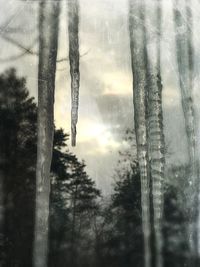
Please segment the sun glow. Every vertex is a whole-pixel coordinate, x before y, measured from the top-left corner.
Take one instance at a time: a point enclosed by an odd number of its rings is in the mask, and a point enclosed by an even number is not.
[[[119,72],[109,72],[111,73],[106,73],[104,76],[105,86],[104,95],[111,95],[109,94],[116,95],[124,95],[131,94],[132,92],[132,79],[126,74]]]
[[[97,153],[107,153],[111,151],[112,150],[118,149],[120,145],[114,138],[111,131],[110,127],[100,123],[89,121],[88,121],[81,125],[80,126],[79,130],[81,134],[79,138],[80,142],[91,142],[95,143],[92,150],[89,152],[90,154]]]

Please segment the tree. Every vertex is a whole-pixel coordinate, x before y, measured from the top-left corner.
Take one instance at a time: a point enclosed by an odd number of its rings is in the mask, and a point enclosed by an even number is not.
[[[125,172],[122,176],[118,177],[114,189],[114,193],[112,196],[112,207],[114,211],[114,227],[116,232],[119,233],[115,237],[117,243],[115,245],[117,250],[116,253],[120,267],[125,266],[143,266],[143,259],[142,236],[141,206],[141,185],[140,181],[139,168],[137,162],[132,162],[131,169]]]
[[[163,234],[164,238],[164,258],[165,266],[191,266],[191,261],[187,260],[191,258],[189,247],[187,240],[187,230],[189,221],[188,214],[188,209],[190,209],[190,205],[188,202],[188,198],[190,198],[189,181],[188,177],[190,173],[188,165],[182,165],[178,166],[171,166],[165,175],[169,183],[165,185],[164,196],[164,207],[163,211],[164,215]]]
[[[175,187],[170,187],[165,194],[164,209],[164,225],[163,229],[164,241],[164,250],[163,254],[164,258],[165,266],[181,266],[187,266],[188,256],[188,248],[186,240],[185,231],[187,230],[186,225],[186,221],[187,221],[183,207],[182,208],[178,205],[177,198],[177,192]]]
[[[3,258],[2,266],[27,266],[31,266],[32,247],[33,235],[34,208],[35,186],[36,143],[36,129],[37,109],[33,99],[30,97],[26,87],[26,82],[24,78],[17,77],[16,72],[13,68],[0,75],[0,112],[1,130],[0,143],[5,155],[2,166],[4,170],[3,191],[4,226],[3,229],[3,246],[1,250],[1,259]]]
[[[142,210],[141,205],[141,185],[138,162],[137,163],[135,152],[135,143],[133,131],[127,128],[124,139],[127,147],[119,152],[120,157],[113,178],[114,182],[113,186],[114,190],[109,201],[105,199],[101,204],[96,216],[94,217],[95,249],[95,256],[96,260],[94,266],[108,266],[121,267],[138,266],[142,267],[144,265],[143,248],[142,220],[141,215]]]
[[[37,142],[37,156],[36,179],[36,200],[35,223],[34,256],[33,254],[34,267],[43,267],[47,266],[48,231],[49,204],[50,184],[50,169],[52,156],[54,125],[54,99],[55,83],[58,37],[59,9],[60,1],[46,1],[44,0],[40,2],[39,17],[39,56],[38,79],[38,103]]]
[[[58,134],[61,138],[53,140],[62,140],[63,144],[56,142],[54,144],[54,148],[52,166],[52,170],[53,174],[52,178],[51,203],[50,232],[50,263],[53,267],[57,263],[64,266],[67,264],[71,266],[80,266],[85,260],[88,267],[90,263],[90,258],[87,256],[88,250],[91,250],[91,245],[86,244],[90,242],[89,235],[91,228],[91,221],[95,210],[98,209],[98,199],[100,196],[100,192],[96,187],[94,181],[89,177],[85,171],[85,166],[84,162],[79,162],[76,156],[68,151],[64,152],[60,152],[60,146],[64,147],[67,139],[68,141],[68,136],[64,134],[62,130],[56,132],[55,138]],[[61,159],[61,164],[57,161]]]
[[[32,266],[32,256],[34,224],[35,196],[36,182],[35,184],[36,161],[37,139],[37,107],[33,98],[30,97],[26,87],[26,80],[17,76],[15,70],[11,69],[0,76],[0,116],[2,128],[0,143],[4,144],[6,153],[6,162],[3,166],[5,170],[4,191],[4,204],[5,216],[4,231],[2,231],[4,243],[2,247],[1,254],[2,266],[12,266],[21,267]],[[100,191],[96,188],[95,184],[85,171],[85,164],[79,161],[75,155],[69,152],[66,142],[69,137],[62,129],[54,129],[53,155],[51,166],[51,173],[50,220],[49,264],[53,266],[57,263],[61,266],[71,262],[71,248],[73,246],[77,257],[77,261],[80,265],[81,258],[89,250],[92,250],[91,239],[93,238],[88,238],[88,233],[91,232],[91,222],[94,212],[98,207],[98,199],[100,195]],[[74,245],[72,242],[72,232],[73,234]],[[86,262],[90,262],[89,255]],[[83,242],[89,243],[89,249],[87,244]]]

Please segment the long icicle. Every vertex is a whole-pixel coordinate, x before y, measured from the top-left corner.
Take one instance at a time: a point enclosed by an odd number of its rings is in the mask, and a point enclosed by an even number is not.
[[[68,0],[68,25],[69,47],[69,60],[70,64],[71,84],[71,140],[72,146],[76,146],[76,126],[78,121],[78,117],[79,95],[80,76],[79,67],[79,4],[78,0]]]
[[[182,107],[184,115],[185,122],[185,126],[187,138],[187,143],[189,160],[190,170],[190,183],[191,181],[190,190],[190,208],[186,211],[188,211],[189,223],[188,236],[190,248],[191,256],[191,261],[190,266],[194,266],[192,262],[194,257],[197,253],[196,235],[196,225],[195,221],[197,216],[196,208],[198,200],[197,198],[199,169],[198,164],[198,154],[196,134],[197,132],[195,120],[194,101],[192,93],[193,81],[193,66],[192,43],[190,39],[192,37],[192,33],[190,27],[192,27],[192,16],[187,12],[191,12],[190,7],[185,4],[189,5],[188,1],[174,0],[174,20],[176,36],[175,35],[178,70],[179,81],[181,93]],[[185,22],[185,16],[187,19]]]
[[[42,0],[39,4],[39,54],[38,77],[38,110],[37,133],[37,156],[36,179],[36,191],[35,226],[33,256],[33,267],[48,267],[48,236],[49,214],[50,175],[50,169],[52,157],[54,126],[54,97],[55,85],[56,65],[58,41],[59,21],[60,1],[50,1]]]
[[[146,115],[147,112],[146,107],[146,93],[145,89],[146,85],[146,68],[144,28],[144,1],[139,1],[135,2],[131,0],[129,0],[129,22],[130,44],[131,57],[133,80],[133,91],[134,113],[134,117],[136,136],[137,148],[137,152],[139,164],[141,181],[141,192],[142,214],[142,222],[144,242],[144,267],[152,267],[151,239],[150,207],[150,193],[149,172],[147,138]]]
[[[145,24],[146,22],[145,33],[146,38],[145,45],[147,60],[147,79],[146,88],[148,97],[147,98],[147,108],[148,114],[147,119],[148,147],[148,151],[150,170],[150,175],[152,187],[150,196],[151,196],[152,203],[151,216],[153,242],[152,246],[154,254],[152,264],[152,266],[159,267],[163,266],[162,248],[163,244],[162,227],[162,216],[163,194],[164,171],[165,159],[164,154],[165,148],[163,122],[162,101],[162,87],[160,63],[160,54],[161,16],[161,5],[160,0],[155,1],[153,0],[145,0],[146,9],[145,16]]]
[[[197,111],[195,107],[194,99],[193,100],[193,105],[194,127],[195,133],[194,131],[195,136],[194,137],[195,147],[194,152],[195,156],[194,163],[191,167],[192,171],[194,174],[193,188],[197,189],[194,191],[192,190],[194,193],[193,204],[195,206],[193,215],[194,217],[192,236],[194,249],[194,256],[195,254],[198,258],[200,254],[199,245],[199,234],[200,234],[198,229],[199,225],[198,219],[199,215],[199,184],[200,186],[199,177],[199,148],[197,144],[198,124],[197,115]],[[187,0],[186,5],[186,12],[187,34],[188,53],[189,77],[189,89],[191,90],[191,94],[193,98],[194,98],[193,93],[194,85],[195,74],[194,67],[194,55],[193,34],[193,25],[194,25],[192,8],[192,2],[191,0]]]

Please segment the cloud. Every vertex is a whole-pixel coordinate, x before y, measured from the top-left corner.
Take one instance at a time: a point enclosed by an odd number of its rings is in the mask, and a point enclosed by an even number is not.
[[[96,179],[101,187],[108,189],[118,157],[118,151],[123,148],[123,136],[126,129],[134,127],[133,116],[132,77],[129,42],[128,21],[128,1],[120,0],[81,0],[80,40],[80,49],[82,54],[88,51],[87,55],[81,57],[80,62],[81,79],[79,117],[77,128],[77,147],[72,149],[79,157],[86,160],[87,169],[91,176]],[[173,154],[172,160],[187,157],[183,112],[181,106],[180,91],[177,76],[177,66],[175,52],[174,27],[172,17],[172,1],[164,0],[163,5],[163,14],[164,20],[162,24],[162,70],[163,92],[164,122],[166,139]],[[70,112],[71,108],[69,62],[59,63],[56,81],[55,104],[55,119],[57,127],[62,127],[70,134]],[[37,68],[38,58],[29,57],[27,56],[18,61],[2,64],[0,66],[1,71],[10,66],[16,66],[20,75],[27,76],[28,87],[32,95],[37,96]],[[198,74],[195,83],[195,102],[197,106],[199,101],[199,70],[200,60],[198,31],[199,27],[199,9],[192,8],[195,14],[194,29],[195,51],[195,68]],[[66,10],[65,4],[63,1],[60,28],[58,58],[68,57],[68,44]],[[32,2],[23,12],[23,16],[16,16],[13,25],[18,25],[24,21],[24,25],[37,28],[37,5]],[[1,0],[5,16],[16,13],[18,6],[23,4],[17,1],[14,5],[12,1]],[[18,51],[8,44],[2,42],[1,56],[8,55]],[[33,38],[32,33],[19,37],[26,44],[30,44]],[[5,17],[1,16],[0,21],[4,21]]]

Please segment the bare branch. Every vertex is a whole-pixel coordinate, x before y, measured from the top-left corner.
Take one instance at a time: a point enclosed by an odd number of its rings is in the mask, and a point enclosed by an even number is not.
[[[69,58],[65,57],[67,58],[65,58],[58,60],[57,59],[57,63],[64,62],[65,61],[69,61]],[[89,53],[91,49],[90,49],[84,53],[80,55],[80,59],[81,58],[85,56]],[[67,67],[63,67],[65,68],[56,69],[59,71],[63,71],[67,69]]]
[[[5,34],[1,33],[0,32],[0,37],[12,44],[16,46],[20,49],[24,51],[26,53],[32,55],[38,55],[38,52],[36,52],[32,50],[31,49],[30,47],[26,47],[21,44],[16,40],[12,38]],[[38,37],[34,40],[34,43],[35,45],[38,40]]]
[[[10,61],[14,61],[19,59],[27,55],[27,52],[22,52],[21,54],[17,55],[9,56],[11,57],[0,58],[0,62],[3,63],[9,62]]]
[[[57,62],[57,63],[66,62],[64,61],[69,61],[69,57],[65,57],[65,58],[58,59]],[[90,50],[90,49],[81,55],[79,56],[82,57],[88,54]]]
[[[14,40],[9,37],[9,42],[10,42],[15,45],[22,50],[23,50],[22,53],[21,53],[17,55],[9,56],[11,57],[0,58],[0,62],[7,62],[17,60],[23,57],[23,56],[30,55],[38,55],[38,53],[33,51],[32,49],[33,49],[38,40],[38,38],[35,39],[33,43],[33,44],[28,47],[25,47],[23,46]],[[2,37],[5,39],[4,37],[5,36],[0,35]],[[8,38],[6,38],[7,42],[8,40]],[[11,41],[12,39],[12,43]],[[19,46],[20,45],[20,48]]]
[[[12,44],[21,50],[23,52],[17,55],[9,56],[11,57],[0,58],[0,62],[7,62],[17,60],[23,57],[24,56],[29,55],[34,56],[38,56],[38,52],[34,51],[33,49],[35,45],[38,41],[38,36],[33,42],[33,44],[28,47],[24,46],[16,40],[7,35],[8,34],[2,33],[0,30],[0,37]],[[63,58],[61,58],[57,60],[57,63],[61,63],[64,62],[69,61],[69,58],[67,57]],[[79,56],[82,57],[83,57],[89,53],[90,49],[83,54]],[[67,68],[63,68],[59,70],[61,71],[66,69]]]

